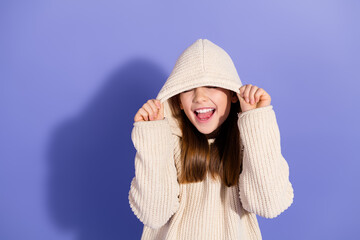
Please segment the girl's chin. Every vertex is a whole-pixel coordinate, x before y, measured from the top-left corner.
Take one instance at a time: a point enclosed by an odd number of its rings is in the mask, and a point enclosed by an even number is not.
[[[206,135],[214,134],[216,130],[217,129],[201,129],[197,128],[198,131],[203,134]]]
[[[202,125],[204,124],[198,123],[195,119],[193,123],[193,124],[199,132],[205,135],[209,135],[214,133],[215,132],[217,128],[213,126],[208,126],[210,125],[214,125],[212,124],[207,124],[207,126]]]
[[[205,135],[211,134],[213,131],[209,131],[208,129],[204,129],[196,127],[197,130],[201,133]]]
[[[206,132],[198,131],[205,135],[210,135],[214,132],[209,131],[211,132]]]

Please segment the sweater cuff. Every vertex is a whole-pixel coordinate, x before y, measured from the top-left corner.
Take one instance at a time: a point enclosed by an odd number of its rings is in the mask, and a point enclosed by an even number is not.
[[[162,119],[164,120],[146,121],[133,122],[133,129],[131,133],[131,137],[133,144],[137,151],[141,153],[146,153],[147,155],[154,156],[156,160],[160,158],[157,157],[164,155],[164,150],[166,150],[171,149],[172,145],[172,135],[170,126],[167,119]]]
[[[257,108],[243,112],[238,113],[238,117],[241,118],[245,117],[245,116],[254,114],[259,113],[270,111],[273,109],[273,105],[268,105],[268,106]]]
[[[138,121],[133,123],[133,126],[136,127],[159,127],[160,125],[167,124],[167,119],[165,118],[160,120],[146,121]]]
[[[260,144],[260,145],[265,144],[265,146],[260,147],[269,147],[268,144],[279,144],[280,140],[280,135],[278,127],[275,113],[272,104],[268,106],[262,107],[250,110],[239,114],[238,121],[238,125],[242,141],[242,144],[249,146],[253,146]],[[257,149],[257,151],[265,150],[269,151],[271,149]]]

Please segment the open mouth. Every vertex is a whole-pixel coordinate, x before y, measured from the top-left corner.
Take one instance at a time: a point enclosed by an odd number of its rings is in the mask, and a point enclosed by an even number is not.
[[[201,111],[203,110],[198,111],[194,111],[195,114],[198,121],[202,122],[206,122],[207,121],[214,115],[215,109],[211,109],[213,110],[207,110]]]

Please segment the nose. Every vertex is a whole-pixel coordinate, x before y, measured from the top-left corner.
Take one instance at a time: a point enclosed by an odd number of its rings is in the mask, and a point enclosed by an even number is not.
[[[197,87],[199,88],[195,88],[194,92],[194,94],[195,92],[193,101],[196,102],[202,102],[207,100],[207,97],[206,88],[202,87]]]

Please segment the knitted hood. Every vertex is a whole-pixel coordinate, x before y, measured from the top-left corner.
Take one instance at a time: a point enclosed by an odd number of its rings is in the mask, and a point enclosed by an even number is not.
[[[239,89],[242,85],[236,69],[232,60],[225,50],[215,44],[209,40],[205,39],[198,39],[181,53],[175,64],[174,68],[156,97],[160,102],[164,104],[164,117],[168,120],[173,134],[182,137],[182,132],[176,120],[172,115],[168,99],[184,91],[203,86],[214,86],[219,87],[240,93]]]

